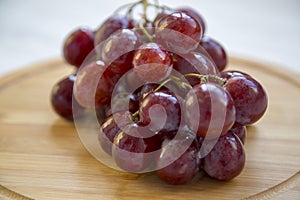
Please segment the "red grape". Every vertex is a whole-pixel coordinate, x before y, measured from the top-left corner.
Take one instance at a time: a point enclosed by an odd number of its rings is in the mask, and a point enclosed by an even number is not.
[[[58,114],[62,117],[69,120],[73,120],[73,110],[72,106],[73,92],[73,88],[76,77],[75,75],[72,75],[68,77],[64,79],[63,79],[53,86],[51,94],[51,103],[53,108],[56,112]],[[77,103],[74,98],[74,105],[78,107],[79,110],[79,106],[78,103]]]
[[[180,124],[181,118],[181,113],[180,104],[176,96],[172,92],[162,91],[150,93],[141,101],[140,110],[139,108],[140,119],[143,123],[149,126],[151,130],[159,131],[161,129],[168,131],[173,131],[178,129]],[[165,122],[163,124],[164,117],[166,117]]]
[[[233,100],[228,92],[226,91],[220,86],[213,83],[205,83],[194,86],[192,90],[187,94],[185,107],[186,119],[189,126],[193,131],[197,131],[197,135],[204,138],[206,136],[210,138],[214,138],[219,137],[220,134],[224,134],[231,128],[235,121],[235,114],[236,112]]]
[[[103,47],[101,51],[101,57],[106,64],[110,65],[108,69],[116,73],[123,74],[125,73],[132,68],[132,63],[134,52],[134,50],[138,48],[142,43],[142,40],[140,35],[134,31],[132,30],[126,29],[122,29],[109,36],[109,37],[104,43],[102,47]]]
[[[153,159],[153,154],[149,153],[156,149],[155,139],[153,139],[154,136],[147,138],[137,137],[130,135],[133,132],[138,135],[140,130],[138,124],[129,124],[122,130],[118,133],[114,139],[114,144],[112,148],[112,154],[115,161],[118,166],[122,169],[129,172],[140,172],[146,169],[150,164]],[[142,131],[146,129],[141,129]],[[145,133],[140,133],[143,134]]]
[[[180,12],[183,12],[193,17],[200,23],[202,30],[202,34],[206,33],[205,32],[206,27],[205,24],[203,17],[195,10],[189,7],[185,7],[181,8],[177,8],[176,10]]]
[[[193,50],[196,49],[202,37],[202,32],[201,27],[198,21],[192,17],[184,13],[180,12],[175,12],[161,19],[158,24],[158,28],[155,31],[156,38],[158,43],[162,45],[167,49],[172,52],[183,54],[188,53]]]
[[[147,43],[143,45],[135,52],[135,53],[133,61],[134,69],[135,73],[142,79],[145,81],[150,82],[156,82],[160,81],[165,78],[170,74],[172,67],[172,61],[170,53],[157,44],[155,43]]]
[[[225,51],[223,47],[216,41],[208,37],[203,37],[200,43],[200,46],[204,48],[210,56],[221,73],[221,71],[223,71],[227,64],[227,56]]]
[[[125,16],[119,15],[114,15],[110,17],[98,28],[97,32],[96,30],[95,41],[95,46],[96,46],[105,40],[112,34],[116,31],[122,29],[130,29],[134,27],[134,21]]]
[[[240,174],[244,167],[245,163],[245,152],[243,146],[241,142],[236,135],[232,134],[233,133],[228,133],[220,138],[212,150],[204,159],[204,169],[207,174],[211,177],[215,179],[224,181],[232,179]]]
[[[107,70],[103,62],[101,61],[97,61],[91,63],[84,67],[79,71],[77,76],[77,80],[74,86],[74,93],[75,97],[79,103],[81,105],[87,108],[101,107],[106,105],[110,100],[113,89],[115,84],[118,80],[119,76]]]
[[[118,74],[123,75],[131,69],[133,68],[133,63],[132,63],[134,55],[134,51],[132,51],[127,53],[126,53],[122,55],[115,60],[108,66],[108,70],[114,73]]]
[[[230,94],[233,98],[236,109],[236,123],[240,125],[248,125],[252,124],[260,119],[266,111],[268,103],[267,95],[261,84],[254,79],[248,76],[238,76],[240,77],[235,77],[228,79],[224,87]]]
[[[167,183],[175,185],[184,184],[193,179],[199,170],[199,165],[200,161],[199,156],[199,145],[194,135],[189,134],[185,133],[177,133],[186,136],[171,140],[167,142],[169,143],[165,146],[163,142],[163,147],[161,151],[161,154],[157,162],[157,169],[158,167],[157,173],[159,177]],[[181,154],[179,158],[177,154],[181,151],[182,155]],[[171,163],[166,166],[164,165],[168,162]],[[177,159],[173,159],[177,157]]]
[[[79,68],[87,56],[94,48],[94,35],[93,31],[87,28],[80,28],[69,35],[65,41],[63,49],[63,52],[65,60],[70,64],[75,66]]]
[[[103,150],[107,153],[111,155],[112,153],[112,145],[115,137],[120,130],[121,130],[120,127],[123,127],[130,123],[131,123],[128,112],[119,112],[112,115],[104,120],[100,128],[100,133],[98,138],[101,146]],[[116,117],[116,121],[115,119]]]

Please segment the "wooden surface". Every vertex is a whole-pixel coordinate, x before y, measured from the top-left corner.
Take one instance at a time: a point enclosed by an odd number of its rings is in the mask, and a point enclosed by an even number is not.
[[[103,165],[89,154],[82,145],[73,125],[61,119],[52,111],[49,101],[49,96],[52,85],[61,78],[72,72],[72,68],[67,66],[59,60],[43,63],[0,79],[0,186],[0,199],[27,199],[26,197],[36,199],[198,199],[296,199],[300,199],[300,103],[300,85],[299,76],[276,68],[272,66],[236,58],[230,58],[230,68],[239,69],[251,74],[263,84],[269,94],[269,106],[265,117],[255,125],[248,128],[248,136],[246,144],[247,160],[245,169],[240,176],[229,182],[218,182],[205,177],[183,186],[170,186],[159,180],[155,174],[151,173],[140,175],[131,174],[115,171]]]

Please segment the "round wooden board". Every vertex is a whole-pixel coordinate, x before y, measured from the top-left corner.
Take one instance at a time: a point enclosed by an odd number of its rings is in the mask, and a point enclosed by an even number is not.
[[[242,70],[254,76],[263,84],[269,94],[269,108],[263,119],[253,126],[248,127],[248,136],[246,144],[247,160],[245,168],[240,176],[229,182],[218,182],[205,177],[182,186],[173,186],[162,183],[154,173],[138,175],[115,171],[105,166],[91,156],[81,143],[73,125],[61,119],[52,111],[49,101],[49,95],[53,84],[66,75],[71,73],[73,69],[65,64],[60,60],[43,63],[0,79],[0,186],[0,198],[7,199],[25,199],[29,198],[38,199],[154,199],[244,199],[300,199],[299,171],[300,167],[300,77],[296,75],[275,67],[238,58],[230,58],[230,68]]]

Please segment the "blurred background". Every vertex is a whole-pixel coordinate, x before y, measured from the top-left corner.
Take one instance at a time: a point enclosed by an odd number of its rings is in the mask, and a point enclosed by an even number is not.
[[[206,21],[208,35],[221,42],[227,50],[228,54],[247,58],[262,62],[272,63],[281,66],[283,70],[290,70],[300,75],[300,0],[228,0],[224,1],[218,0],[190,0],[186,1],[178,0],[160,0],[160,4],[164,4],[173,7],[178,7],[184,4],[198,10],[204,17]],[[96,28],[118,7],[127,3],[133,2],[136,0],[62,0],[0,0],[0,76],[35,63],[60,57],[63,41],[68,33],[78,27],[84,25],[92,28]]]

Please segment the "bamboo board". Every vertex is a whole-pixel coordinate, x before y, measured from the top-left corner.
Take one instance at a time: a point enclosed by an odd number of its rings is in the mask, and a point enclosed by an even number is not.
[[[71,73],[73,69],[65,64],[60,60],[51,61],[39,64],[0,79],[0,199],[141,199],[231,199],[300,199],[300,85],[299,76],[268,64],[264,64],[238,58],[230,58],[230,68],[244,71],[252,75],[264,85],[269,95],[269,105],[267,113],[263,119],[253,126],[248,127],[248,136],[246,144],[247,159],[245,168],[240,176],[230,182],[218,182],[205,177],[186,185],[180,186],[171,186],[164,183],[153,173],[141,175],[131,174],[116,171],[105,166],[90,155],[81,143],[75,129],[74,125],[61,119],[52,111],[49,100],[51,88],[56,81]]]

